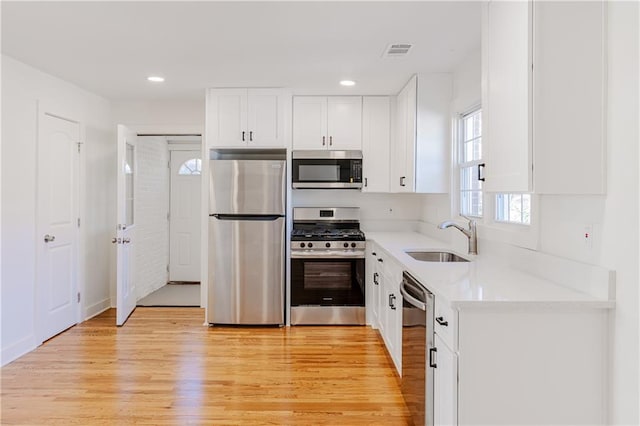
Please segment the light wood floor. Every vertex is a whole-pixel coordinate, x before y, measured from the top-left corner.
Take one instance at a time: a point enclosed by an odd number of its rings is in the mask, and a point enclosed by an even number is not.
[[[182,425],[187,424],[314,424],[348,425],[361,424],[404,425],[410,422],[395,373],[376,332],[368,327],[212,328],[203,326],[204,310],[197,308],[142,308],[138,307],[124,327],[116,329],[114,311],[110,310],[55,337],[37,349],[1,369],[2,382],[1,407],[2,424],[63,424],[67,425],[114,424]]]

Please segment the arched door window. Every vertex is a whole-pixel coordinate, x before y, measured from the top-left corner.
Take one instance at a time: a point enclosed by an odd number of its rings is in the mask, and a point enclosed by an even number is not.
[[[178,173],[180,175],[201,175],[201,160],[196,158],[192,158],[184,162],[180,167]]]

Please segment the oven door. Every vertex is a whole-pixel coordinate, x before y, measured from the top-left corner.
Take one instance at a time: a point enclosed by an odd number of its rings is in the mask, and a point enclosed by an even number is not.
[[[326,258],[318,257],[308,258],[291,258],[291,306],[364,306],[364,272],[365,260],[361,258]]]
[[[345,188],[358,189],[362,187],[362,159],[352,158],[296,158],[294,157],[292,161],[292,184],[293,188]]]

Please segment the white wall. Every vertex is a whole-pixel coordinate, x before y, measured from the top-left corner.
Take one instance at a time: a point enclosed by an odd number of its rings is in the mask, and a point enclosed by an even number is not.
[[[358,191],[340,190],[292,190],[292,207],[359,207],[361,226],[364,231],[371,230],[379,231],[414,230],[422,211],[422,196],[418,194],[369,194]]]
[[[167,267],[169,260],[169,231],[167,218],[169,203],[169,152],[166,137],[138,137],[136,146],[137,164],[137,180],[135,184],[134,220],[136,224],[135,231],[135,241],[134,278],[136,285],[137,301],[163,286],[167,283]]]
[[[112,114],[114,123],[119,124],[123,124],[144,129],[148,128],[150,133],[166,132],[169,133],[179,133],[180,129],[192,127],[204,131],[205,113],[204,88],[202,100],[196,101],[118,101],[112,103],[113,112]]]
[[[639,294],[640,276],[638,268],[639,250],[639,194],[640,190],[638,170],[640,132],[639,81],[639,6],[637,2],[615,2],[609,2],[609,76],[607,168],[607,194],[603,196],[540,196],[538,207],[538,228],[534,230],[539,252],[600,266],[616,271],[616,307],[611,316],[611,364],[610,423],[622,425],[639,424],[640,381],[639,314],[640,298]],[[474,54],[455,74],[455,88],[454,111],[462,112],[480,99],[480,58]],[[444,233],[433,229],[436,223],[452,215],[449,195],[437,196],[426,195],[423,207],[423,229],[452,240],[460,252],[466,250],[466,238],[456,231]],[[592,248],[585,247],[583,236],[585,225],[593,226]],[[481,255],[484,240],[497,238],[490,229],[483,228],[479,234]]]
[[[479,49],[470,54],[466,59],[457,66],[453,73],[453,94],[451,106],[452,115],[460,114],[481,103],[481,57]],[[444,231],[436,230],[435,225],[454,216],[452,212],[452,199],[450,194],[426,194],[423,198],[424,202],[421,217],[423,229],[428,228],[431,234],[449,242],[456,243],[456,249],[463,253],[467,251],[467,239],[460,233],[451,232],[451,230]],[[456,176],[451,176],[452,187],[451,194],[458,195],[455,190]]]
[[[81,267],[80,276],[84,278],[84,289],[81,282],[83,317],[92,315],[109,306],[108,265],[111,232],[109,212],[115,196],[107,189],[113,187],[115,175],[115,151],[114,136],[111,126],[110,105],[106,100],[3,55],[2,60],[2,244],[2,279],[1,284],[2,328],[1,344],[3,365],[40,344],[36,336],[35,292],[36,242],[36,183],[37,101],[42,100],[58,109],[62,115],[74,118],[81,122],[84,133],[84,174],[81,178],[81,216],[83,223],[81,230],[81,249],[85,262]]]

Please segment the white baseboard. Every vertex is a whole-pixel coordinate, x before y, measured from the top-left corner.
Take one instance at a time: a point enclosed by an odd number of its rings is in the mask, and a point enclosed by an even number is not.
[[[107,310],[111,308],[111,302],[110,298],[106,298],[98,302],[89,306],[85,309],[84,316],[84,321],[94,317]]]
[[[1,366],[5,366],[7,364],[15,360],[38,347],[40,343],[36,340],[34,335],[30,335],[22,339],[6,348],[3,348],[1,352]]]

